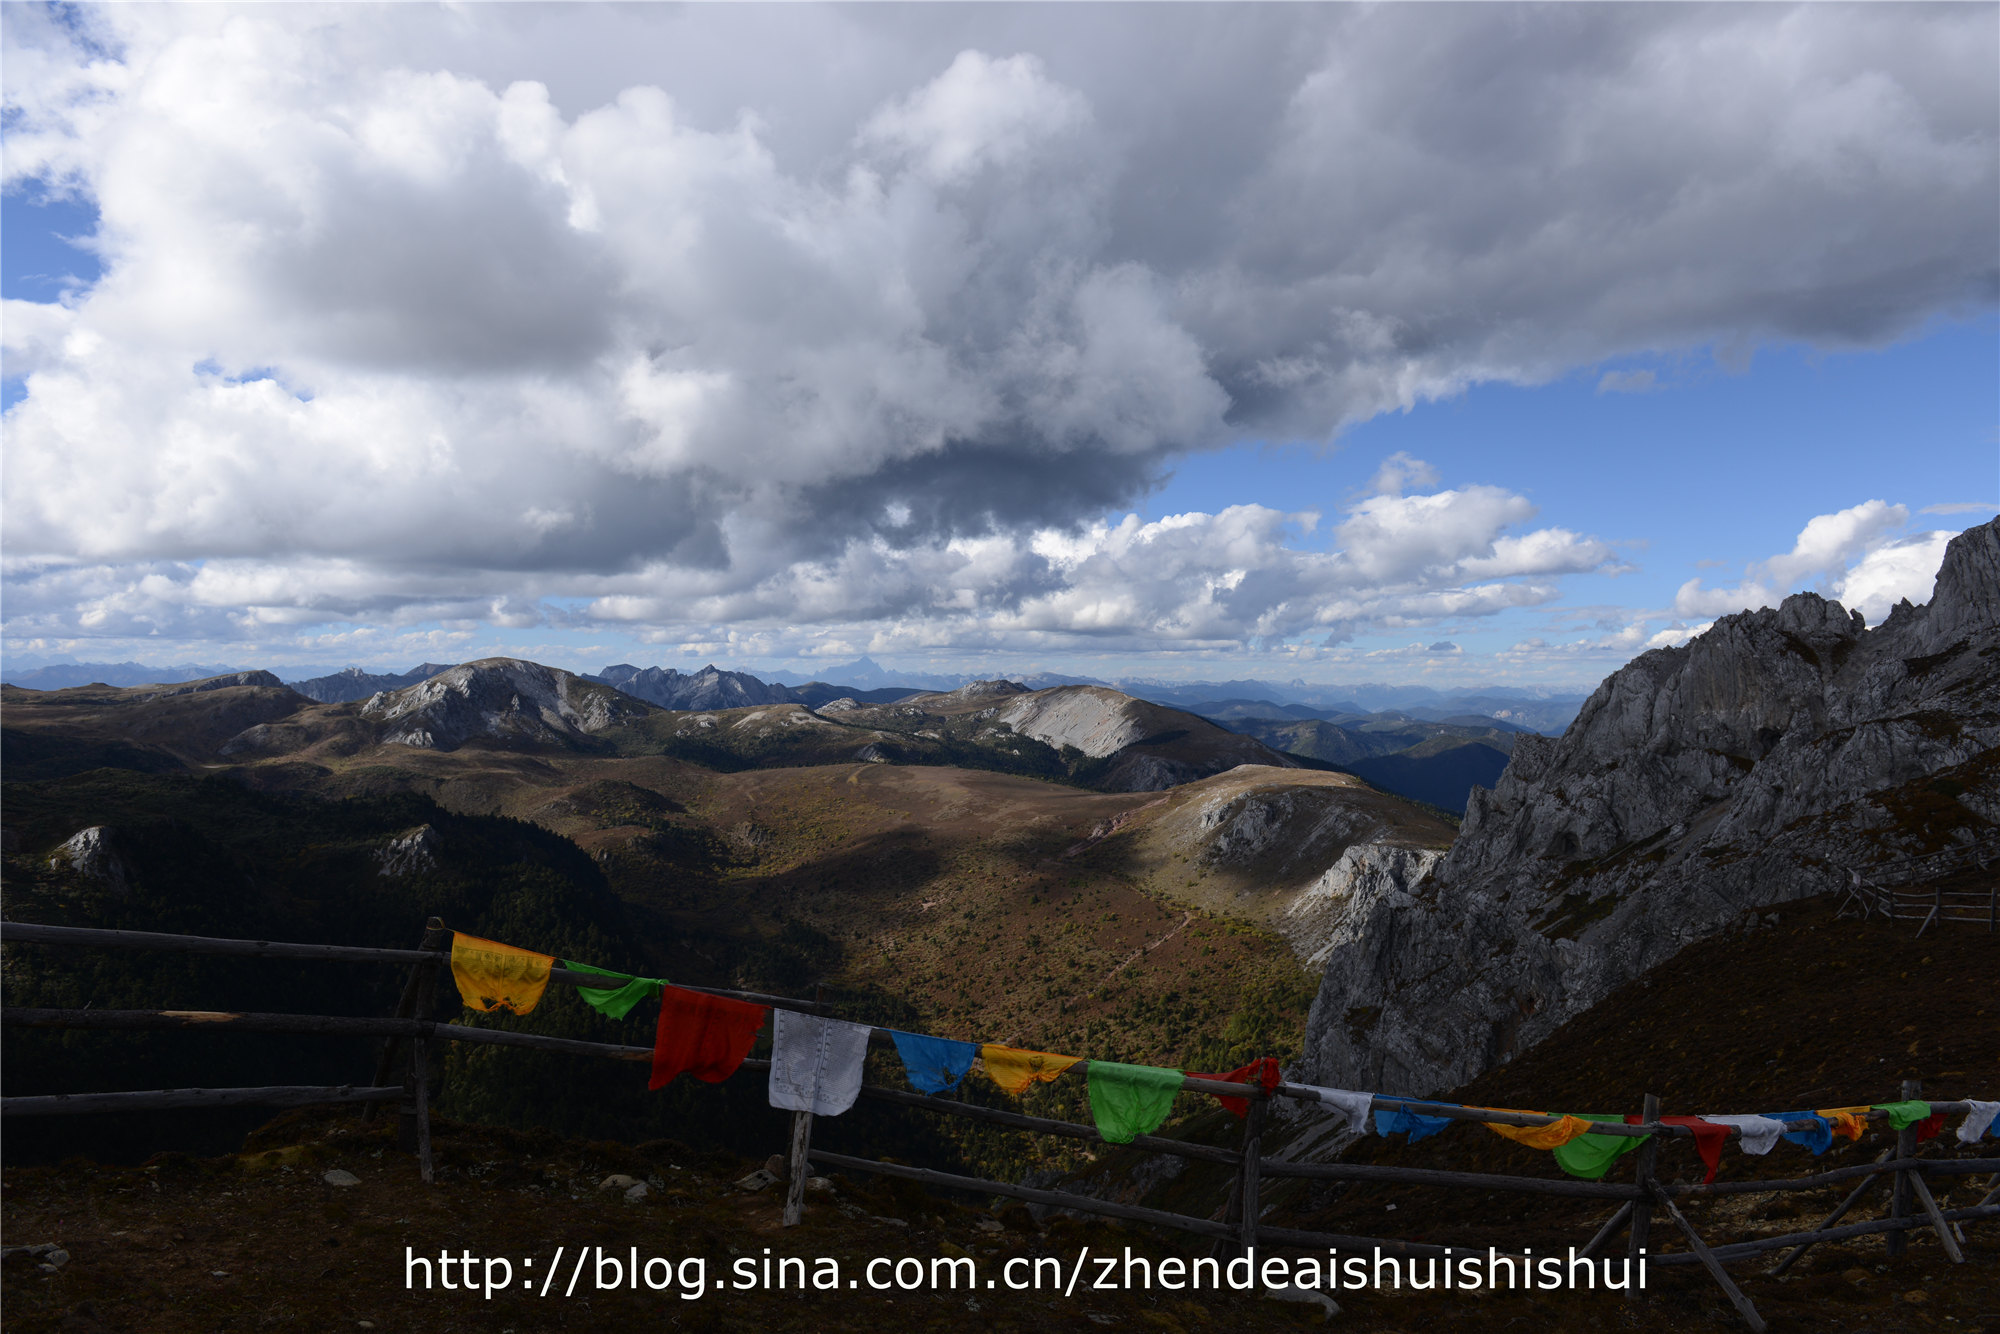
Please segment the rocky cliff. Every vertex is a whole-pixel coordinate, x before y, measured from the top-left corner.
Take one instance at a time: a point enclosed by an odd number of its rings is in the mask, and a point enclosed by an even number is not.
[[[1684,647],[1646,653],[1604,681],[1560,740],[1522,735],[1494,791],[1474,791],[1460,835],[1441,864],[1421,881],[1374,875],[1342,899],[1323,928],[1333,944],[1309,1024],[1304,1073],[1310,1082],[1424,1095],[1451,1088],[1532,1045],[1616,988],[1756,906],[1831,891],[1846,884],[1851,867],[2000,838],[2000,520],[1963,533],[1950,544],[1928,606],[1899,605],[1878,628],[1817,595],[1794,595],[1777,608],[1729,616]]]
[[[453,664],[423,663],[404,674],[372,674],[359,667],[350,667],[330,675],[291,682],[290,688],[302,695],[322,703],[336,703],[364,700],[375,694],[396,690],[420,683],[450,668]]]

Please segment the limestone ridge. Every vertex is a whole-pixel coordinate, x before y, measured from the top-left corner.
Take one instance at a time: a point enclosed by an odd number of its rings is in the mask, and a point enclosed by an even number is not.
[[[1779,607],[1729,616],[1684,647],[1647,652],[1603,681],[1560,740],[1522,735],[1494,791],[1474,790],[1461,833],[1440,866],[1419,884],[1377,875],[1329,910],[1327,968],[1309,1020],[1303,1075],[1311,1083],[1428,1095],[1454,1087],[1534,1044],[1627,981],[1721,928],[1746,909],[1838,889],[1851,868],[1952,845],[1989,844],[2000,832],[2000,520],[1964,532],[1950,543],[1928,606],[1898,605],[1878,628],[1815,594],[1793,595]]]
[[[649,706],[612,688],[565,671],[522,660],[495,657],[454,667],[416,685],[372,696],[360,708],[360,717],[381,724],[381,742],[450,751],[476,738],[568,744],[652,711]]]
[[[629,695],[668,710],[712,711],[758,705],[804,702],[798,693],[783,685],[768,683],[746,673],[720,670],[712,664],[693,674],[683,674],[676,669],[655,667],[641,669],[628,663],[610,666],[589,679],[603,682]]]

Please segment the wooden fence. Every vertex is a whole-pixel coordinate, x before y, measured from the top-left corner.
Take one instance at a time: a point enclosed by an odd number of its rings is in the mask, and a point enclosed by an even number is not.
[[[1248,1100],[1240,1149],[1139,1135],[1131,1148],[1231,1167],[1234,1179],[1221,1218],[1199,1218],[1136,1205],[812,1149],[812,1113],[794,1112],[784,1219],[791,1226],[803,1217],[805,1185],[813,1166],[908,1179],[931,1187],[1005,1198],[1196,1234],[1235,1254],[1257,1247],[1377,1253],[1407,1259],[1450,1259],[1453,1249],[1442,1245],[1283,1228],[1262,1223],[1261,1183],[1268,1179],[1383,1182],[1418,1187],[1511,1192],[1620,1203],[1577,1255],[1594,1259],[1624,1230],[1627,1260],[1658,1266],[1701,1264],[1753,1331],[1766,1325],[1724,1265],[1775,1250],[1789,1250],[1771,1272],[1782,1273],[1817,1243],[1886,1233],[1891,1255],[1903,1253],[1910,1230],[1929,1228],[1952,1263],[1963,1263],[1960,1224],[2000,1216],[2000,1158],[1921,1158],[1913,1125],[1873,1162],[1789,1179],[1701,1184],[1660,1180],[1655,1159],[1662,1137],[1691,1137],[1688,1127],[1661,1123],[1659,1100],[1648,1094],[1639,1124],[1596,1123],[1593,1134],[1649,1137],[1636,1154],[1635,1180],[1628,1184],[1360,1164],[1291,1162],[1263,1156],[1262,1141],[1273,1096],[1319,1104],[1314,1089],[1280,1083],[1274,1090],[1184,1075],[1183,1090]],[[453,934],[433,917],[419,949],[404,950],[229,939],[0,922],[0,942],[409,965],[410,971],[394,1017],[374,1018],[222,1011],[7,1008],[0,1015],[6,1026],[128,1031],[201,1029],[381,1038],[385,1042],[371,1085],[188,1089],[0,1098],[0,1117],[34,1116],[240,1105],[294,1106],[323,1103],[399,1104],[404,1147],[416,1154],[422,1181],[435,1181],[430,1125],[429,1043],[445,1041],[511,1046],[650,1064],[653,1049],[443,1023],[430,1019]],[[1683,1198],[1818,1190],[1852,1180],[1856,1183],[1844,1201],[1811,1230],[1710,1248],[1679,1206]],[[1102,1143],[1097,1128],[871,1084],[860,1097],[1035,1133]],[[1377,1096],[1370,1108],[1517,1126],[1548,1125],[1555,1117]],[[1983,1199],[1972,1207],[1941,1210],[1926,1177],[1995,1174]],[[1840,1223],[1872,1185],[1886,1177],[1892,1185],[1888,1216],[1864,1223]],[[815,1001],[709,988],[690,988],[802,1013],[827,1014],[830,1007]],[[1653,1254],[1650,1229],[1657,1209],[1687,1242],[1686,1252]],[[555,984],[604,989],[605,975],[555,969]],[[1931,1104],[1946,1115],[1969,1110],[1963,1101]],[[887,1029],[874,1029],[870,1045],[894,1045]],[[1919,1097],[1918,1085],[1905,1082],[1901,1099]],[[768,1070],[769,1062],[748,1058],[742,1068]],[[400,1085],[387,1082],[399,1064],[406,1072]]]
[[[1921,922],[1915,934],[1920,936],[1933,925],[1955,922],[1985,924],[1990,933],[2000,928],[2000,846],[1989,843],[1968,845],[1873,865],[1864,870],[1849,868],[1850,883],[1842,898],[1839,915]],[[1971,882],[1960,888],[1945,888],[1946,881],[1959,872],[1980,872],[1966,878]],[[1913,882],[1929,880],[1928,889]]]

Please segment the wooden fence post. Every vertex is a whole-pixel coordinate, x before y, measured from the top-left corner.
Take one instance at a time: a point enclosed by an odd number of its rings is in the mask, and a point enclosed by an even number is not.
[[[794,1112],[788,1164],[789,1177],[782,1224],[788,1228],[802,1223],[805,1190],[810,1173],[809,1153],[813,1116],[810,1110],[798,1110]]]
[[[1261,1138],[1265,1120],[1269,1095],[1262,1094],[1251,1098],[1246,1118],[1243,1157],[1240,1175],[1238,1234],[1237,1242],[1243,1254],[1248,1255],[1256,1245],[1260,1211],[1260,1174]]]
[[[1638,1301],[1641,1296],[1640,1290],[1629,1280],[1629,1273],[1637,1268],[1649,1243],[1652,1191],[1655,1184],[1654,1175],[1658,1137],[1657,1133],[1645,1140],[1637,1151],[1636,1183],[1646,1197],[1634,1202],[1627,1245],[1628,1283],[1625,1294],[1628,1301]],[[1644,1094],[1642,1105],[1642,1120],[1649,1125],[1657,1125],[1661,1102],[1655,1094]]]
[[[435,1179],[429,1110],[430,1095],[429,1042],[420,1030],[410,1038],[410,1060],[405,1085],[409,1097],[399,1113],[398,1141],[401,1148],[418,1156],[421,1181],[430,1185]],[[439,975],[451,934],[437,917],[428,920],[422,948],[436,952],[432,960],[413,966],[414,995],[409,1000],[410,1016],[423,1023],[434,1021]]]
[[[1899,1170],[1895,1175],[1891,1203],[1891,1218],[1900,1221],[1909,1217],[1912,1193],[1908,1171]],[[1918,1146],[1916,1126],[1912,1125],[1898,1132],[1897,1157],[1904,1160],[1915,1155]],[[1899,1229],[1886,1234],[1887,1255],[1891,1258],[1901,1258],[1907,1251],[1907,1229]],[[1906,1101],[1918,1098],[1921,1088],[1919,1081],[1907,1080],[1901,1083],[1901,1099]]]
[[[810,1174],[809,1154],[813,1115],[810,1109],[794,1111],[788,1163],[787,1190],[782,1222],[786,1228],[802,1223],[805,1191]],[[824,1004],[824,985],[815,986],[815,1006]]]
[[[423,980],[431,971],[432,965],[427,961],[411,965],[394,1014],[394,1018],[405,1019],[414,1017]],[[401,1052],[402,1037],[392,1036],[384,1039],[372,1080],[373,1086],[386,1086],[395,1068]],[[445,931],[440,918],[430,917],[420,944],[420,949],[447,948],[450,942],[450,933]],[[363,1107],[362,1118],[364,1122],[373,1121],[376,1110],[374,1103]],[[441,936],[443,945],[433,944]]]

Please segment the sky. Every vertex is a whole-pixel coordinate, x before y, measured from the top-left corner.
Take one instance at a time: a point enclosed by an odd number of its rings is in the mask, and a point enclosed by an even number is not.
[[[1925,601],[1947,538],[2000,507],[2000,26],[1994,5],[870,5],[4,6],[0,165],[0,655],[16,668],[65,660],[393,669],[504,653],[589,671],[616,661],[797,675],[862,655],[908,670],[1586,688],[1642,650],[1682,643],[1721,615],[1816,591],[1880,619],[1899,598]]]

